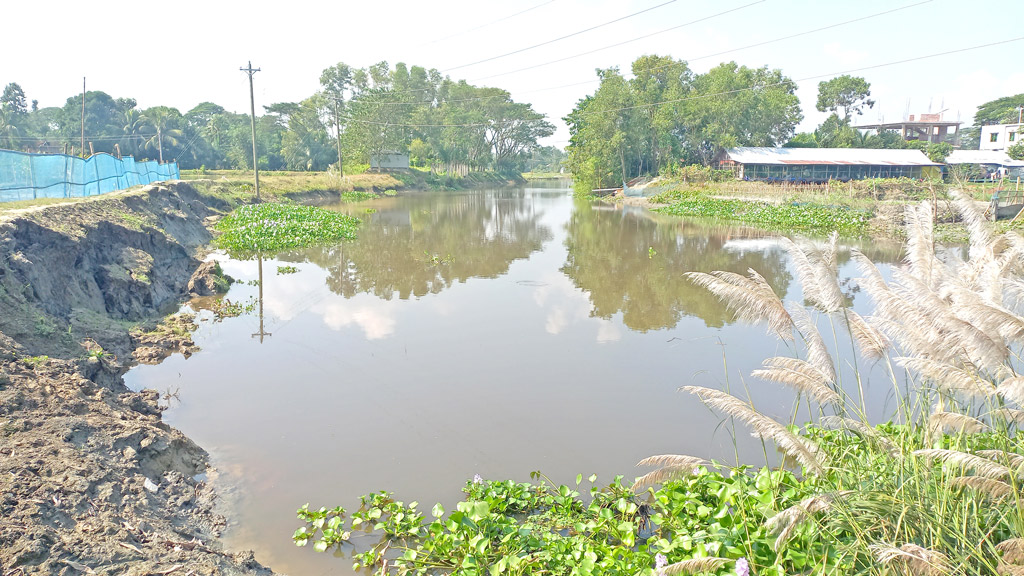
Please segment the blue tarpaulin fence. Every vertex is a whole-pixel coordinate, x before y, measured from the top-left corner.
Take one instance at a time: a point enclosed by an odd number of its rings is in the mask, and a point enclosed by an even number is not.
[[[179,168],[175,162],[161,164],[155,161],[136,161],[131,157],[118,158],[104,153],[94,155],[87,159],[60,154],[33,154],[4,150],[0,150],[0,202],[44,198],[64,198],[92,196],[158,181],[174,180],[180,178]]]

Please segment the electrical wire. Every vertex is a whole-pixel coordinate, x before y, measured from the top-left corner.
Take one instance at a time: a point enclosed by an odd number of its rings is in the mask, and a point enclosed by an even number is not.
[[[1024,40],[1024,36],[940,52],[889,62],[862,67],[804,77],[794,80],[788,79],[784,81],[720,92],[695,96],[690,96],[630,106],[583,112],[579,115],[585,116],[630,110],[686,101],[724,96],[744,92],[803,82],[881,68],[913,62],[1007,44]],[[350,118],[350,122],[396,127],[475,127],[485,125],[480,123],[468,124],[398,124],[383,122],[363,121]]]
[[[809,30],[715,53],[681,60],[687,63],[783,41],[800,37],[893,13],[933,2],[935,0],[925,0],[918,2]],[[574,58],[590,54],[686,26],[693,23],[688,23],[678,26],[622,42],[598,48],[594,50],[559,59],[541,63],[511,71],[470,80],[474,82],[542,67]],[[597,83],[600,79],[590,79],[585,81],[548,88],[544,88],[524,91],[518,93],[531,93],[554,90],[582,85]],[[445,100],[450,103],[492,99],[500,96],[486,96],[454,100]],[[737,10],[743,9],[757,3],[756,2],[692,22],[698,22]],[[408,101],[381,103],[389,105],[417,105],[423,102]],[[675,63],[649,68],[644,71],[651,72],[675,65]],[[424,89],[391,92],[391,94],[401,94],[428,90]]]
[[[662,7],[677,1],[678,0],[669,0],[662,3],[628,15],[609,21],[563,36],[537,44],[473,62],[445,69],[441,72],[448,72],[503,58],[512,55],[520,53],[563,40],[613,24]]]
[[[542,3],[487,23],[453,34],[414,46],[414,48],[419,48],[444,41],[473,32],[518,16],[555,2],[557,0],[549,0]]]
[[[534,69],[562,62],[617,47],[644,39],[686,27],[721,16],[745,9],[764,2],[768,0],[757,0],[757,1],[727,10],[708,16],[682,24],[620,42],[570,56],[510,71],[473,79],[470,82],[480,81]]]

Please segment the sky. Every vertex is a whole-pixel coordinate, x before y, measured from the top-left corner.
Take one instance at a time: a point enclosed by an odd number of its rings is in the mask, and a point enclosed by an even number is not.
[[[900,121],[908,114],[935,113],[970,124],[977,106],[992,99],[1024,92],[1024,0],[816,0],[439,0],[416,2],[410,0],[247,2],[179,0],[174,2],[122,4],[113,9],[78,1],[51,0],[40,15],[40,6],[19,2],[4,7],[5,21],[23,24],[5,27],[4,45],[17,48],[0,54],[0,86],[16,81],[40,107],[59,106],[81,90],[83,76],[89,89],[137,99],[140,108],[167,104],[184,113],[201,102],[212,101],[240,114],[249,112],[248,76],[238,69],[250,63],[262,70],[254,76],[256,106],[302,100],[318,90],[320,71],[339,62],[362,68],[381,61],[435,68],[450,78],[508,90],[515,101],[530,103],[559,129],[542,144],[565,147],[569,136],[562,119],[579,100],[597,89],[595,69],[617,67],[628,73],[631,61],[644,54],[657,54],[687,61],[697,73],[731,60],[750,67],[768,66],[797,81],[804,119],[797,130],[810,131],[827,116],[815,110],[818,83],[845,72],[868,79],[876,105],[853,122]]]

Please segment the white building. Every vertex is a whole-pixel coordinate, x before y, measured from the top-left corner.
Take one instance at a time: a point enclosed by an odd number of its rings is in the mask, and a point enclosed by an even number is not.
[[[1016,179],[1018,177],[1024,177],[1024,161],[1014,161],[1003,151],[979,150],[956,150],[946,157],[945,162],[951,166],[967,164],[978,166],[975,179],[996,180],[1002,178]]]
[[[1024,131],[1021,130],[1022,124],[1018,123],[1014,124],[1007,124],[987,125],[981,127],[980,143],[979,150],[1005,150],[1009,147],[1021,142],[1021,138],[1024,138]]]

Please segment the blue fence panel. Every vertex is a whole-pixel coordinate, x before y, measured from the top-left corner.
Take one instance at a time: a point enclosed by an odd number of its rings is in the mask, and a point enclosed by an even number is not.
[[[105,153],[97,154],[87,159],[58,154],[54,155],[33,154],[4,150],[0,150],[0,202],[5,202],[38,198],[63,198],[91,196],[154,182],[180,179],[180,170],[175,162],[160,164],[155,161],[136,162],[132,157],[117,158]]]

